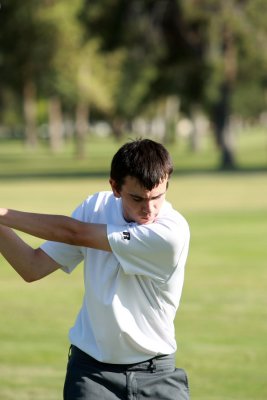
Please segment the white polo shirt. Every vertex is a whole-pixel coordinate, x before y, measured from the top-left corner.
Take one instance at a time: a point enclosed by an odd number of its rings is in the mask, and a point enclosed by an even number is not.
[[[184,279],[184,271],[189,245],[189,228],[186,220],[165,201],[155,222],[143,225],[126,222],[123,217],[121,199],[115,197],[112,192],[101,192],[87,198],[73,213],[73,217],[81,221],[107,224],[107,233],[112,252],[103,251],[53,242],[46,242],[40,247],[61,266],[64,271],[70,273],[84,259],[84,280],[85,290],[83,302],[74,325],[69,331],[70,342],[99,361],[111,363],[133,363],[146,360],[156,355],[172,353],[176,351],[176,344],[174,328],[174,320],[181,296]]]

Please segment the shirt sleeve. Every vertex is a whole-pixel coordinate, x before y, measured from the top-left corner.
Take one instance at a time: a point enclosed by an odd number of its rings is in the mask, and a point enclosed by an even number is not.
[[[110,225],[107,226],[107,232],[110,245],[115,256],[126,274],[144,275],[162,282],[166,282],[177,267],[184,266],[188,250],[190,233],[187,222],[182,217],[179,221],[175,221],[164,218],[151,224],[137,225],[128,225],[125,227]]]
[[[83,255],[79,247],[62,243],[57,242],[47,241],[40,246],[41,249],[60,265],[62,270],[67,273],[71,273],[74,268],[83,260]]]

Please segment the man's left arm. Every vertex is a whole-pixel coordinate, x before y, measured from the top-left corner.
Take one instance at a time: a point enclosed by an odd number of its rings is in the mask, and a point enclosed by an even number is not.
[[[107,230],[109,240],[113,253],[120,263],[125,273],[139,275],[143,275],[165,282],[179,266],[183,266],[188,250],[190,233],[188,225],[184,218],[177,220],[170,220],[162,218],[152,224],[134,225],[125,227],[109,225]]]
[[[73,218],[61,215],[42,214],[38,213],[32,213],[0,208],[0,224],[4,225],[42,239],[80,246],[88,247],[100,250],[111,251],[111,250],[107,236],[107,228],[105,224],[98,224],[81,222]]]

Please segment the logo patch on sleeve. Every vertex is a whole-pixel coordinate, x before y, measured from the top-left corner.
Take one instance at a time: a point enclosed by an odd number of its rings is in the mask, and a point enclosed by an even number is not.
[[[128,231],[123,231],[122,233],[124,241],[125,240],[130,240],[130,233]]]

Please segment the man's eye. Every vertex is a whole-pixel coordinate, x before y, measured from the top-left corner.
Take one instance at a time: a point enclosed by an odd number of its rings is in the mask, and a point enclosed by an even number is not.
[[[133,198],[133,201],[137,202],[141,202],[143,200],[139,198]]]

